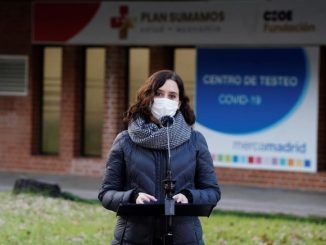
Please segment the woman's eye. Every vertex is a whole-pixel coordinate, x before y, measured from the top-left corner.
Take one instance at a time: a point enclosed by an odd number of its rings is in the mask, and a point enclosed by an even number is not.
[[[176,99],[176,95],[169,95],[169,99],[172,99],[170,100]]]

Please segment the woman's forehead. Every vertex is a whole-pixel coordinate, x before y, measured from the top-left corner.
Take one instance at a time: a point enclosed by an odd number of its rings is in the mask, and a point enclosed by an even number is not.
[[[163,85],[163,86],[160,87],[159,90],[162,90],[170,92],[174,92],[179,93],[179,89],[177,84],[174,80],[170,79],[167,79]]]

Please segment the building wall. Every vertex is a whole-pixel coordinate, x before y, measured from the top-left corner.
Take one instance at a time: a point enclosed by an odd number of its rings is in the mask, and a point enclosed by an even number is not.
[[[0,163],[1,169],[18,169],[24,167],[29,168],[31,167],[29,163],[23,163],[24,161],[29,155],[28,147],[30,142],[30,122],[31,108],[30,104],[31,98],[29,92],[28,96],[0,96]],[[9,54],[29,55],[30,51],[30,35],[31,31],[30,26],[30,7],[29,3],[15,3],[7,4],[4,2],[0,2],[0,31],[1,35],[0,42],[0,55]]]
[[[110,46],[106,47],[106,66],[104,119],[101,157],[84,157],[80,155],[81,149],[82,102],[83,76],[81,72],[84,68],[84,48],[80,46],[63,46],[63,72],[60,129],[60,140],[59,155],[53,156],[41,155],[39,150],[40,140],[40,121],[41,103],[42,67],[43,47],[39,45],[31,45],[31,7],[29,1],[25,2],[13,3],[0,2],[0,9],[0,55],[9,54],[29,55],[29,83],[27,96],[0,96],[0,171],[38,172],[63,174],[97,176],[101,176],[105,163],[106,156],[115,137],[124,127],[122,120],[123,114],[127,108],[128,74],[128,49],[124,47]],[[326,71],[326,48],[321,49],[321,73],[319,111],[318,142],[318,173],[305,173],[225,168],[216,168],[220,183],[236,184],[267,187],[313,190],[326,192]],[[150,47],[151,54],[150,71],[153,72],[159,69],[168,69],[173,67],[173,47],[156,47]]]

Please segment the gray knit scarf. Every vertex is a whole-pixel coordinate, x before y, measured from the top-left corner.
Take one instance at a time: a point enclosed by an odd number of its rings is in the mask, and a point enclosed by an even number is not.
[[[167,127],[160,127],[153,123],[152,122],[146,123],[145,120],[140,117],[130,123],[128,128],[128,132],[130,137],[133,142],[146,148],[157,149],[167,149]],[[174,122],[169,128],[170,148],[172,149],[180,145],[190,139],[191,133],[191,127],[186,122],[181,112],[178,111],[174,118]]]

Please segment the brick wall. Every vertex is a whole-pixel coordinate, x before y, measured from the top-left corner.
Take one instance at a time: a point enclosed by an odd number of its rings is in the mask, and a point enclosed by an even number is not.
[[[30,149],[30,153],[24,163],[31,165],[26,170],[24,165],[23,170],[40,171],[60,173],[73,173],[71,166],[72,160],[80,153],[81,119],[82,106],[81,102],[82,100],[83,72],[84,58],[83,60],[84,51],[82,47],[64,46],[62,54],[62,87],[60,109],[59,154],[50,156],[41,154],[39,147],[41,143],[40,138],[40,133],[41,127],[40,122],[41,110],[42,66],[37,59],[42,61],[43,51],[43,47],[34,46],[32,49],[31,59],[33,62],[31,69],[31,94],[32,96],[31,101],[30,138],[30,144],[25,148]]]
[[[84,59],[84,48],[79,46],[63,46],[63,74],[61,102],[60,135],[60,153],[56,156],[40,155],[40,123],[43,50],[43,46],[32,46],[30,42],[31,38],[30,18],[31,10],[29,1],[14,3],[0,2],[0,33],[5,35],[1,35],[0,44],[0,54],[23,54],[29,56],[29,84],[27,96],[0,96],[0,171],[25,171],[80,175],[101,176],[106,156],[115,137],[124,127],[122,123],[123,114],[127,108],[128,74],[128,65],[127,48],[112,46],[106,47],[106,68],[104,117],[102,145],[102,157],[87,157],[81,156],[81,140],[83,101]],[[319,172],[315,174],[290,172],[220,168],[216,169],[220,183],[248,185],[254,186],[284,188],[321,191],[326,192],[326,105],[326,49],[322,48],[321,57],[321,74],[319,110],[318,147]],[[150,47],[151,55],[150,71],[153,72],[160,69],[173,69],[173,47]]]
[[[127,80],[127,48],[121,47],[108,47],[106,50],[106,73],[105,96],[104,119],[102,145],[103,145],[102,154],[103,157],[106,157],[109,149],[114,139],[118,133],[124,129],[122,121],[124,113],[127,109],[127,87],[128,89]]]
[[[7,25],[0,25],[0,32],[9,34],[0,40],[0,54],[21,54],[29,56],[29,74],[28,95],[19,97],[15,96],[0,96],[0,170],[13,171],[52,172],[50,173],[85,175],[101,176],[104,165],[104,160],[117,133],[123,129],[122,120],[123,113],[126,108],[126,93],[127,89],[126,80],[127,55],[126,48],[112,47],[107,48],[105,106],[103,133],[103,157],[81,157],[81,147],[82,113],[83,108],[82,97],[84,73],[84,48],[77,46],[63,46],[62,70],[63,74],[61,101],[59,155],[55,156],[42,155],[40,151],[41,140],[40,127],[42,86],[43,46],[32,46],[30,42],[30,3],[8,4],[0,3],[1,24],[3,15],[8,21]],[[11,31],[10,24],[18,22],[20,33],[18,37],[16,31]],[[19,39],[15,42],[10,41],[14,39]]]
[[[232,184],[237,184],[249,186],[268,187],[288,189],[311,190],[325,192],[326,190],[326,172],[311,173],[289,172],[277,171],[255,170],[238,169],[230,168],[217,168],[216,170],[218,178],[221,183]]]
[[[29,154],[28,147],[30,142],[29,137],[30,132],[29,128],[30,124],[30,107],[28,106],[30,102],[30,94],[27,96],[0,96],[0,167],[3,169],[9,169],[21,168],[23,161]],[[12,2],[8,3],[3,1],[0,4],[0,31],[1,35],[0,42],[0,55],[9,55],[13,54],[18,55],[28,55],[30,51],[30,47],[29,43],[30,39],[30,7],[29,3],[18,3]]]
[[[152,46],[154,47],[150,47],[150,74],[151,74],[159,70],[166,69],[172,70],[174,66],[174,48],[170,47],[162,47]]]
[[[127,49],[123,47],[106,47],[106,72],[105,76],[104,105],[104,117],[102,139],[102,157],[95,158],[93,157],[74,157],[71,162],[70,174],[97,176],[102,176],[105,160],[116,135],[124,128],[122,121],[123,115],[126,110],[127,88],[127,75],[126,71],[127,67]]]

